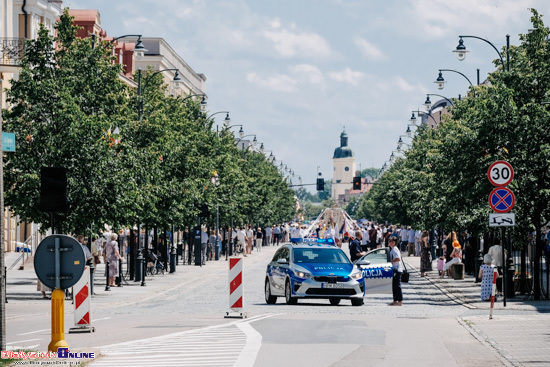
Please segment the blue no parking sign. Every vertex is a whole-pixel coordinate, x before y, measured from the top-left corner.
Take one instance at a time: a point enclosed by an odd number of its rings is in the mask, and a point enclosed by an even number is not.
[[[515,203],[515,197],[512,191],[505,187],[497,187],[490,192],[489,199],[489,205],[495,212],[500,213],[506,213],[510,211],[514,207]]]

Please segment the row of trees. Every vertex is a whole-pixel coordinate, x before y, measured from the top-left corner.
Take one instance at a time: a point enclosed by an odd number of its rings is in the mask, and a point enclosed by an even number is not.
[[[63,231],[82,233],[95,224],[97,229],[106,223],[119,228],[139,223],[166,228],[170,225],[191,226],[204,206],[213,214],[218,206],[221,225],[252,223],[266,225],[292,219],[295,211],[294,193],[275,166],[260,152],[237,149],[233,134],[225,127],[220,131],[212,129],[213,120],[207,118],[197,102],[190,98],[167,96],[167,86],[162,83],[161,75],[146,70],[144,77],[147,81],[143,96],[143,119],[139,121],[137,107],[141,103],[137,91],[120,81],[121,66],[114,63],[112,42],[91,43],[91,39],[78,39],[71,17],[65,12],[56,25],[56,37],[41,27],[37,40],[27,41],[18,81],[13,81],[7,96],[10,108],[3,111],[6,131],[16,132],[18,151],[5,157],[6,203],[22,220],[48,224],[50,217],[39,208],[41,166],[67,168],[69,211],[60,217]]]
[[[550,32],[536,10],[532,10],[532,29],[526,34],[520,35],[520,45],[511,47],[508,54],[510,61],[509,70],[503,69],[499,59],[495,61],[496,70],[489,75],[487,82],[470,90],[467,98],[453,101],[454,106],[437,129],[421,127],[417,130],[410,149],[381,176],[371,191],[362,198],[357,216],[395,223],[412,225],[416,228],[441,228],[471,231],[474,235],[488,231],[488,215],[491,211],[487,200],[492,187],[487,178],[487,169],[492,162],[502,159],[510,162],[515,170],[515,178],[509,186],[516,196],[515,214],[517,223],[514,229],[515,245],[522,246],[526,244],[529,234],[536,230],[538,259],[542,251],[541,230],[550,219],[550,106],[544,103],[550,101]]]
[[[488,196],[492,188],[487,178],[487,169],[492,162],[501,159],[509,161],[515,169],[515,177],[510,186],[516,197],[515,211],[518,224],[514,229],[525,239],[528,232],[543,228],[550,218],[550,123],[550,106],[544,103],[550,100],[550,30],[544,26],[541,15],[532,9],[532,29],[526,34],[520,36],[521,44],[510,48],[510,71],[503,70],[499,60],[494,61],[498,68],[489,75],[487,82],[470,90],[467,98],[453,101],[454,105],[436,130],[422,125],[413,138],[411,148],[388,169],[378,180],[371,191],[363,197],[358,212],[358,216],[412,225],[418,228],[432,228],[442,226],[446,228],[467,229],[475,233],[487,230],[489,213]]]

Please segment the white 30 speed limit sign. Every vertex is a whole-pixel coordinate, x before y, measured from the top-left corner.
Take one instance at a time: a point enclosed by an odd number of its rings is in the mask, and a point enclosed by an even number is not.
[[[487,172],[488,178],[492,185],[499,187],[506,186],[512,181],[514,176],[514,172],[512,167],[509,163],[505,161],[500,160],[491,164]]]

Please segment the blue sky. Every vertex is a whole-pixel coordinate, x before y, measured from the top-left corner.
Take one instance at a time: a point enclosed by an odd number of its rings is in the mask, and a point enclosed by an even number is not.
[[[467,39],[465,43],[470,52],[465,61],[458,61],[451,51],[457,46],[458,34],[476,35],[491,40],[499,49],[505,45],[505,34],[511,34],[513,45],[518,43],[518,34],[529,30],[529,7],[550,15],[550,2],[542,0],[361,0],[131,0],[65,0],[63,5],[78,9],[99,9],[103,27],[112,36],[133,33],[165,38],[195,70],[206,74],[209,111],[230,110],[233,123],[243,123],[246,134],[255,134],[265,147],[302,177],[304,183],[314,183],[318,165],[325,178],[331,178],[333,149],[339,144],[339,136],[344,124],[359,167],[381,167],[395,148],[398,137],[405,132],[411,111],[420,107],[427,93],[439,93],[451,98],[467,92],[467,81],[458,75],[448,73],[444,75],[448,83],[442,92],[433,84],[439,68],[455,69],[464,73],[475,83],[476,68],[480,68],[482,80],[494,68],[492,62],[497,56],[492,48],[480,41]]]

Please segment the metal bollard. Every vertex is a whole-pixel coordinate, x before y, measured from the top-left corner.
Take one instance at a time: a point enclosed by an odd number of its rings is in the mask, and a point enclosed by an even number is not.
[[[92,263],[89,268],[90,270],[90,296],[93,296],[94,294],[94,279],[95,265],[95,261],[93,258]]]
[[[505,293],[508,298],[514,298],[515,296],[514,282],[515,268],[513,264],[513,261],[511,256],[507,259],[506,263],[507,263],[504,270],[505,271],[507,272],[506,277],[506,284],[503,286],[506,287],[506,293]]]
[[[143,254],[141,249],[138,249],[136,260],[135,268],[134,281],[138,282],[142,280],[142,274],[143,264],[142,266],[143,260]]]
[[[176,270],[176,248],[173,246],[171,246],[170,253],[170,269],[169,273],[174,273]]]
[[[106,284],[105,291],[110,291],[109,276],[109,261],[107,261],[105,262],[106,268]]]
[[[146,272],[147,262],[145,258],[144,258],[141,264],[142,264],[142,271],[141,286],[145,286],[146,285],[145,280],[146,276]]]

